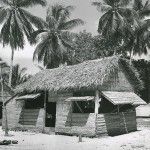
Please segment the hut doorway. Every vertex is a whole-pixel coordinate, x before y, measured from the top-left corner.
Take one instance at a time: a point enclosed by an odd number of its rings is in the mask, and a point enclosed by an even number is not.
[[[45,126],[48,127],[55,127],[56,115],[56,102],[48,102],[46,105],[46,113]]]

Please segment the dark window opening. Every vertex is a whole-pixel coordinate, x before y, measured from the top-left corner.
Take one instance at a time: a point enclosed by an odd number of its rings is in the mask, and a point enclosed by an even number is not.
[[[95,96],[95,91],[77,91],[73,93],[73,96],[77,97],[82,96]]]
[[[42,95],[40,96],[35,99],[31,99],[25,100],[25,109],[35,109],[44,108],[44,94],[40,94]]]
[[[118,105],[115,105],[108,100],[104,97],[102,97],[100,104],[99,110],[98,113],[109,113],[118,112],[118,109],[119,111],[120,112],[125,112],[134,110],[135,108],[130,104],[119,105],[119,109],[118,108]]]
[[[72,107],[72,113],[94,113],[95,106],[95,102],[90,100],[91,101],[73,101],[72,104],[73,102]],[[73,93],[74,98],[75,97],[90,96],[95,96],[95,91],[77,91]]]
[[[74,101],[73,104],[73,111],[71,112],[76,113],[94,113],[94,108],[95,104],[94,101]]]
[[[124,112],[135,111],[135,107],[130,104],[128,104],[120,106],[119,110],[120,112]]]

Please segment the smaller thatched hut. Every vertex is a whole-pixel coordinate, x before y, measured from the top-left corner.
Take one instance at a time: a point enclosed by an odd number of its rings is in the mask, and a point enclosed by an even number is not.
[[[138,130],[139,129],[146,128],[150,128],[150,104],[146,104],[148,105],[138,106],[136,109],[137,123]]]
[[[107,58],[89,61],[79,64],[71,66],[64,66],[57,68],[44,70],[38,73],[26,82],[18,87],[15,91],[18,93],[18,97],[7,104],[9,128],[19,128],[37,130],[44,132],[49,132],[53,131],[59,134],[64,134],[77,135],[81,134],[87,136],[116,135],[125,133],[136,130],[136,118],[135,107],[142,104],[147,104],[133,92],[142,87],[142,84],[138,77],[138,75],[134,68],[128,64],[128,61],[117,56]]]

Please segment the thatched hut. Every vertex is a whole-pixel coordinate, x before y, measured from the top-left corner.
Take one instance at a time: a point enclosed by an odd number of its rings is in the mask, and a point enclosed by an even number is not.
[[[88,61],[72,66],[63,66],[53,69],[47,69],[40,72],[21,85],[15,90],[18,95],[16,99],[7,104],[9,128],[20,128],[37,130],[47,132],[55,131],[55,133],[62,134],[78,135],[81,134],[87,136],[114,135],[121,134],[136,130],[136,118],[135,107],[146,103],[133,92],[142,88],[142,84],[138,77],[138,74],[132,66],[128,64],[128,61],[117,56],[116,56],[106,58]]]

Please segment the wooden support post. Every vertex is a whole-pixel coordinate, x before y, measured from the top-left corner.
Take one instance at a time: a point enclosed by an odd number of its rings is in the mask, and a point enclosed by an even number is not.
[[[46,108],[47,96],[47,91],[44,91],[44,109],[43,122],[43,132],[44,134],[44,130],[46,121]]]
[[[72,116],[74,104],[72,101],[71,103],[70,106],[71,104],[70,116],[70,128],[72,125]]]
[[[118,111],[119,114],[119,104],[117,107]]]
[[[98,114],[99,102],[99,92],[100,91],[96,90],[95,97],[95,114]]]
[[[124,112],[122,112],[123,120],[126,133],[128,133],[128,131],[126,121],[125,117]]]
[[[79,134],[79,142],[82,142],[82,134]]]

